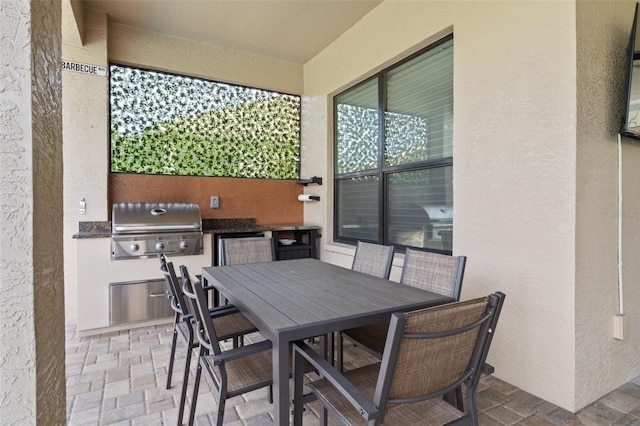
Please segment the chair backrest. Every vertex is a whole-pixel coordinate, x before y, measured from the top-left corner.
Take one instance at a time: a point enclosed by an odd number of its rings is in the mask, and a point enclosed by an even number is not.
[[[273,238],[253,238],[236,238],[223,240],[223,264],[228,265],[254,263],[270,262],[275,260],[274,253],[273,242]]]
[[[417,402],[440,396],[451,391],[464,383],[466,388],[468,412],[470,416],[477,416],[477,409],[475,405],[475,393],[502,307],[505,295],[498,292],[486,297],[429,308],[406,313],[394,313],[392,316],[373,402],[380,408],[380,412],[386,412],[386,404]]]
[[[451,256],[437,253],[420,251],[408,248],[407,247],[400,282],[415,287],[423,289],[454,298],[455,300],[459,300],[466,261],[466,256]]]
[[[173,263],[162,253],[158,254],[161,265],[161,271],[163,274],[169,295],[172,309],[178,313],[184,316],[188,315],[190,312],[190,307],[186,302],[178,279],[175,270]]]
[[[388,279],[391,270],[394,252],[394,246],[388,246],[358,241],[352,265],[352,270],[383,278]]]
[[[196,332],[200,345],[213,354],[220,355],[221,351],[208,307],[208,301],[202,285],[200,281],[196,276],[189,272],[187,267],[183,265],[180,267],[183,281],[182,290],[190,304],[196,321]]]

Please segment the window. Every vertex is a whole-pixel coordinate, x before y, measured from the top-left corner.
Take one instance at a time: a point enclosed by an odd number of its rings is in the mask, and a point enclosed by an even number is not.
[[[452,149],[453,107],[453,37],[449,36],[334,97],[334,135],[335,241],[354,242],[358,240],[451,253],[451,237],[453,229]]]
[[[300,97],[259,89],[116,65],[110,65],[110,78],[111,171],[132,173],[284,179],[297,179],[300,138]]]

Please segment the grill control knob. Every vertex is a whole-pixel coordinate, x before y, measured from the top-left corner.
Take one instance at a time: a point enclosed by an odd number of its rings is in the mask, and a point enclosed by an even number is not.
[[[189,245],[187,241],[181,241],[179,244],[179,248],[183,250],[188,248]]]
[[[134,252],[138,251],[140,247],[139,244],[135,243],[133,243],[130,245],[130,249],[133,253]]]
[[[159,251],[163,250],[165,248],[165,244],[162,242],[157,242],[155,245],[155,249]]]

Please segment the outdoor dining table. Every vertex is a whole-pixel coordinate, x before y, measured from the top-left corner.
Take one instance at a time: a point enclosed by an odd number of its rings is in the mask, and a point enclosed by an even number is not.
[[[346,329],[388,320],[392,312],[407,311],[452,302],[452,298],[372,276],[315,259],[308,258],[263,263],[208,267],[203,268],[202,277],[208,284],[213,286],[251,320],[263,336],[272,341],[273,373],[273,409],[274,425],[284,425],[289,423],[289,380],[290,372],[289,347],[291,342],[323,335]]]

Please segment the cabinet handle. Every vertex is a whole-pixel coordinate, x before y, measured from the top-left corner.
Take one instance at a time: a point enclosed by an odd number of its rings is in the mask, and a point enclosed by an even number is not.
[[[164,293],[155,293],[157,294],[150,293],[149,296],[151,298],[159,297],[163,297],[168,296],[168,293],[166,292]]]

